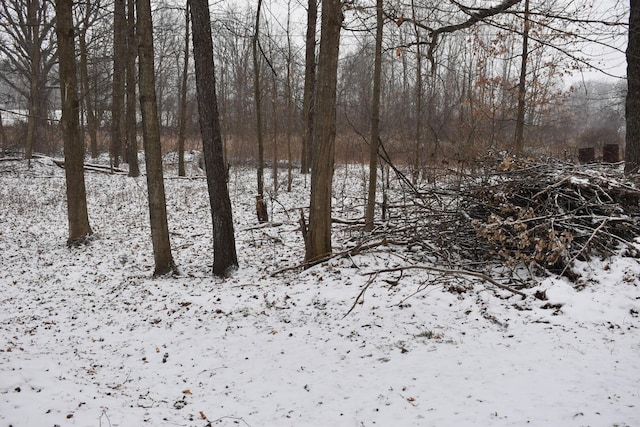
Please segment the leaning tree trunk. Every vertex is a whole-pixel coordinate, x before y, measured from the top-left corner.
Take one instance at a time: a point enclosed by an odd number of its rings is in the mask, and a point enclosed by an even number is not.
[[[74,31],[72,13],[72,0],[57,0],[56,5],[56,28],[58,43],[59,68],[62,106],[61,124],[64,142],[65,168],[69,230],[68,245],[78,245],[86,242],[87,237],[91,235],[92,231],[89,224],[83,166],[83,144],[80,136],[79,115],[79,103],[77,95],[77,83],[74,44]]]
[[[226,179],[226,170],[223,154],[223,148],[216,90],[210,16],[207,0],[190,0],[193,31],[192,30],[199,118],[202,138],[209,197],[210,201],[213,229],[214,256],[213,273],[218,276],[227,276],[233,268],[237,267],[237,262],[231,205]]]
[[[626,100],[626,136],[625,169],[626,174],[638,173],[640,169],[640,6],[637,1],[630,0],[630,8],[628,46],[626,51],[627,65],[627,76],[628,90]]]
[[[314,263],[331,254],[331,202],[335,147],[336,123],[336,94],[340,31],[343,17],[340,0],[323,0],[322,7],[321,38],[318,65],[317,95],[315,124],[314,151],[312,161],[309,227],[305,243],[306,249],[305,262]]]
[[[154,276],[165,274],[176,270],[171,252],[167,219],[165,192],[163,179],[162,158],[160,136],[160,126],[158,116],[156,94],[155,90],[154,57],[151,11],[150,0],[136,0],[137,18],[137,33],[139,64],[139,93],[142,117],[143,135],[143,142],[145,153],[149,208],[151,231],[155,265]]]

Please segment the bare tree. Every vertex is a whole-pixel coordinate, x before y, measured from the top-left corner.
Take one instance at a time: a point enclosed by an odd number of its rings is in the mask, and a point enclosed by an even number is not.
[[[301,172],[305,174],[310,171],[312,158],[314,130],[314,113],[316,77],[316,39],[317,17],[317,0],[308,0],[307,15],[307,26],[305,42],[305,74],[303,96],[303,111],[304,131],[302,138]]]
[[[180,112],[178,138],[178,176],[186,176],[185,170],[184,153],[185,149],[187,110],[188,69],[189,65],[189,41],[190,37],[189,20],[189,2],[187,1],[185,8],[185,23],[184,54],[180,96]]]
[[[64,142],[65,168],[69,230],[68,245],[76,245],[84,243],[92,231],[89,225],[83,167],[83,144],[80,136],[79,115],[79,104],[77,94],[77,86],[73,16],[72,15],[72,0],[57,0],[56,5],[56,30],[58,42],[60,83],[62,104],[62,111],[61,124]]]
[[[87,40],[87,33],[89,29],[94,23],[98,16],[99,6],[89,1],[84,4],[80,4],[78,8],[81,13],[80,19],[81,23],[78,29],[78,35],[80,63],[80,77],[82,92],[82,99],[85,110],[88,130],[90,140],[89,145],[92,159],[98,157],[97,129],[98,125],[96,115],[93,107],[94,103],[94,94],[91,87],[89,73],[89,56]]]
[[[528,56],[529,26],[529,0],[525,0],[524,25],[522,36],[522,49],[520,75],[518,86],[518,105],[516,121],[515,140],[515,150],[517,153],[521,153],[524,147],[525,104],[526,96],[527,64]]]
[[[383,23],[383,0],[376,0],[376,26],[375,49],[373,84],[372,106],[371,119],[371,131],[369,161],[369,177],[367,203],[365,215],[365,231],[373,231],[377,180],[377,166],[380,117],[381,81],[382,67],[382,55]]]
[[[256,208],[259,223],[268,221],[268,215],[264,199],[264,144],[262,118],[262,96],[259,55],[259,35],[260,23],[262,0],[258,0],[257,10],[256,8],[255,27],[252,42],[253,74],[255,111],[256,117],[256,131],[258,148],[257,171],[257,185]]]
[[[126,35],[127,31],[126,8],[126,4],[125,0],[114,0],[113,23],[113,74],[112,97],[111,122],[111,141],[110,150],[112,165],[117,168],[120,162],[121,150],[125,136],[124,124],[125,90],[126,75],[124,72],[126,64]]]
[[[55,26],[51,7],[52,3],[48,0],[1,0],[0,5],[0,29],[7,40],[0,41],[0,51],[8,61],[9,73],[0,73],[1,79],[27,100],[28,110],[27,134],[25,144],[25,158],[30,159],[34,150],[47,151],[46,132],[48,125],[48,104],[51,87],[49,83],[49,75],[57,60],[57,54],[53,34]]]
[[[226,179],[226,169],[224,164],[222,139],[217,100],[210,16],[208,0],[190,0],[191,16],[193,27],[193,43],[199,116],[205,162],[213,228],[214,258],[213,273],[218,276],[226,276],[238,265],[236,252],[231,205]]]
[[[322,4],[322,16],[320,50],[318,62],[318,73],[315,122],[314,127],[314,152],[312,160],[309,227],[305,243],[305,262],[314,263],[331,254],[331,208],[332,186],[335,150],[336,122],[336,94],[340,33],[343,16],[340,0],[324,0]]]
[[[292,183],[293,179],[292,174],[292,145],[291,145],[293,126],[293,63],[294,59],[292,50],[291,33],[291,0],[286,3],[288,8],[286,29],[287,39],[286,73],[285,95],[286,99],[286,130],[287,152],[287,191],[292,192]]]
[[[128,176],[137,178],[140,174],[138,158],[137,125],[136,78],[135,68],[137,55],[136,41],[135,0],[127,0],[127,27],[126,42],[127,46],[126,61],[126,101],[125,105],[126,109],[125,118],[127,161],[129,168]]]
[[[162,158],[160,138],[160,128],[155,87],[154,51],[150,0],[136,0],[137,23],[136,30],[138,46],[139,68],[139,93],[142,116],[143,136],[143,141],[145,153],[149,209],[155,268],[154,272],[155,276],[177,271],[171,252],[167,219],[166,202],[163,178]]]

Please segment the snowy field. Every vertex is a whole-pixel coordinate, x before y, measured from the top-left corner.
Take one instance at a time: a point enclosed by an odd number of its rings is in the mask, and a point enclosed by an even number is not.
[[[525,290],[525,299],[477,279],[469,282],[437,277],[420,270],[379,274],[371,284],[367,273],[400,265],[402,248],[381,246],[353,257],[341,257],[307,270],[292,269],[273,276],[275,271],[300,264],[303,254],[298,208],[308,205],[304,177],[294,173],[294,191],[267,198],[273,223],[259,227],[255,219],[254,199],[255,171],[232,169],[230,186],[240,267],[227,281],[212,277],[211,228],[205,180],[175,178],[172,170],[166,182],[172,248],[180,275],[152,279],[153,264],[144,179],[90,172],[86,174],[90,220],[97,237],[86,247],[68,249],[63,170],[41,159],[30,170],[14,162],[0,162],[0,427],[82,426],[252,426],[640,426],[640,265],[636,259],[620,257],[578,264],[582,287],[578,291],[566,279],[548,278]],[[362,214],[364,175],[361,168],[339,169],[336,179],[336,216],[356,218]],[[347,237],[358,238],[359,229],[343,227],[333,240],[337,250],[348,246]],[[364,285],[368,287],[362,300],[349,312]],[[532,295],[544,290],[549,300],[541,301]]]

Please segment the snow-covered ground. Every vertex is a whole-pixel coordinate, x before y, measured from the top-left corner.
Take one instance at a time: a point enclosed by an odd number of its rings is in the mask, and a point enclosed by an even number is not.
[[[257,227],[254,210],[254,171],[232,169],[230,183],[240,267],[231,279],[212,278],[211,225],[204,179],[166,179],[173,254],[181,273],[176,277],[151,278],[153,266],[144,179],[87,172],[90,221],[97,236],[87,247],[66,248],[67,228],[63,170],[39,159],[30,171],[10,161],[0,165],[0,426],[220,426],[640,426],[640,266],[635,259],[619,257],[579,264],[580,291],[565,279],[547,278],[525,291],[526,300],[479,280],[464,283],[454,278],[439,278],[421,270],[379,274],[371,284],[367,273],[398,265],[400,248],[381,248],[351,257],[338,258],[306,270],[292,269],[273,276],[272,272],[301,263],[303,255],[298,208],[307,205],[304,177],[295,173],[294,191],[268,199],[272,225]],[[362,214],[346,207],[362,204],[363,172],[354,166],[336,178],[336,202],[341,216]],[[345,236],[356,229],[336,235],[335,246],[347,245]],[[368,286],[362,300],[347,315],[363,286]],[[534,293],[546,291],[547,301],[534,298]]]

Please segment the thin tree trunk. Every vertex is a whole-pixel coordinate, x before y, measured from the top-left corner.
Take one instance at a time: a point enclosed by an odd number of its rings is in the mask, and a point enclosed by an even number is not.
[[[178,144],[178,176],[186,176],[185,169],[184,157],[185,145],[185,136],[187,113],[188,66],[189,62],[189,40],[190,36],[189,21],[189,4],[188,0],[186,5],[185,26],[185,37],[184,56],[182,77],[181,86],[180,114],[179,121]]]
[[[113,167],[118,167],[120,162],[121,150],[124,139],[124,120],[123,116],[125,101],[125,75],[124,70],[126,62],[126,13],[125,0],[114,0],[114,12],[113,27],[114,31],[113,44],[113,74],[111,124],[111,144],[110,149],[111,159]]]
[[[306,241],[305,262],[314,263],[331,254],[331,203],[333,174],[335,151],[336,119],[336,95],[340,32],[343,17],[340,0],[323,0],[322,7],[321,40],[318,67],[316,114],[314,144],[314,152],[312,160],[309,227]]]
[[[128,50],[126,61],[126,114],[125,118],[127,156],[127,162],[129,166],[128,177],[138,177],[140,174],[138,158],[137,126],[136,77],[135,69],[137,54],[136,41],[135,4],[135,0],[127,0],[127,34],[126,38]]]
[[[635,0],[630,0],[629,34],[628,45],[626,53],[627,63],[627,78],[628,88],[626,100],[626,139],[625,162],[625,174],[635,174],[639,172],[640,168],[640,4]]]
[[[137,20],[137,35],[139,63],[139,93],[142,117],[143,137],[147,174],[148,197],[151,231],[155,265],[154,276],[162,275],[177,270],[172,257],[169,237],[163,176],[159,121],[155,87],[153,38],[150,0],[136,0]]]
[[[276,196],[278,192],[278,115],[277,110],[278,106],[277,99],[277,82],[276,75],[272,73],[272,119],[271,117],[273,128],[273,164],[272,168],[273,176],[273,191]]]
[[[0,157],[5,157],[6,155],[7,143],[7,138],[2,118],[2,112],[0,109],[0,149],[1,147],[0,153]]]
[[[32,0],[27,2],[27,22],[29,26],[31,52],[30,53],[31,66],[30,85],[28,104],[29,114],[27,126],[27,135],[25,149],[25,159],[31,159],[36,141],[41,135],[38,135],[38,122],[43,112],[39,110],[38,98],[42,95],[39,92],[40,86],[39,82],[40,78],[41,57],[40,28],[37,16],[37,12],[40,5],[40,0]]]
[[[377,178],[377,164],[380,116],[381,80],[382,56],[383,22],[383,0],[376,0],[376,29],[375,52],[373,82],[372,106],[371,129],[371,134],[369,160],[369,181],[367,203],[365,215],[365,230],[369,231],[373,230],[375,209]]]
[[[256,121],[258,152],[257,179],[257,187],[256,206],[258,222],[268,222],[268,216],[267,211],[263,197],[264,189],[264,145],[263,136],[261,95],[260,74],[258,52],[258,41],[262,0],[258,0],[255,24],[255,31],[252,40],[253,66],[254,97],[256,112]]]
[[[529,26],[529,0],[525,0],[524,24],[520,74],[518,88],[518,102],[515,135],[515,153],[522,153],[524,146],[524,131],[525,113],[527,64],[528,54]]]
[[[416,43],[416,47],[417,51],[416,56],[416,70],[415,97],[415,123],[414,144],[413,163],[412,184],[416,186],[420,175],[422,151],[422,125],[423,119],[422,115],[423,111],[423,85],[422,54],[420,46],[420,33],[418,27],[414,24],[414,29],[417,42]],[[415,4],[412,0],[412,10],[415,18]]]
[[[287,156],[287,192],[291,192],[292,188],[292,148],[291,143],[292,133],[293,113],[292,90],[292,64],[293,60],[290,29],[290,22],[291,12],[290,14],[291,1],[288,1],[287,5],[288,9],[287,27],[287,63],[286,86],[286,109],[287,113],[286,126]]]
[[[308,0],[307,17],[307,26],[305,44],[306,44],[305,59],[305,77],[303,93],[303,117],[304,125],[302,139],[301,173],[306,174],[310,172],[314,142],[314,122],[316,74],[316,56],[315,58],[316,44],[317,14],[317,0]]]
[[[89,137],[89,144],[91,155],[94,159],[98,157],[97,136],[97,123],[93,107],[93,96],[89,81],[88,66],[88,56],[86,38],[86,31],[89,24],[89,17],[90,11],[88,6],[85,13],[83,27],[79,34],[80,62],[80,71],[83,103],[85,107],[87,122]]]
[[[65,172],[67,191],[67,203],[69,230],[68,245],[76,245],[84,243],[92,231],[89,224],[83,166],[84,162],[83,147],[80,135],[79,116],[79,103],[77,95],[77,85],[74,38],[74,30],[72,12],[72,0],[57,0],[56,5],[56,25],[58,45],[59,67],[62,107],[61,124],[64,142],[65,166]]]
[[[191,4],[191,16],[193,27],[192,31],[200,128],[202,137],[208,188],[212,216],[214,253],[213,273],[218,276],[226,276],[238,265],[236,252],[231,205],[226,179],[227,174],[223,154],[223,148],[215,81],[213,50],[209,8],[207,0],[189,0]]]

